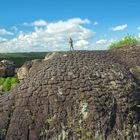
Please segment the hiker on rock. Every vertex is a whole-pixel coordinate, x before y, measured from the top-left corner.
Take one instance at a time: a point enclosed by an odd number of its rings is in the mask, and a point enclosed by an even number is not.
[[[74,50],[73,43],[73,39],[70,37],[69,39],[70,51]]]

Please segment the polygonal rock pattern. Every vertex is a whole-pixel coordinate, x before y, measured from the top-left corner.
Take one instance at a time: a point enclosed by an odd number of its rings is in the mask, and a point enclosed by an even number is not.
[[[28,77],[29,74],[32,69],[32,67],[33,69],[35,64],[35,66],[42,62],[42,60],[38,59],[35,60],[33,60],[25,62],[22,67],[18,68],[17,69],[16,73],[19,80],[23,80],[24,78]]]
[[[32,70],[29,76],[22,81],[20,85],[7,94],[0,96],[0,138],[3,140],[80,140],[78,139],[87,140],[91,140],[95,138],[104,138],[110,140],[115,139],[119,140],[128,138],[137,140],[140,139],[139,127],[140,111],[140,97],[139,84],[127,67],[115,61],[114,52],[108,52],[77,51],[73,52],[69,52],[55,57],[45,62],[45,61],[41,63]]]
[[[31,73],[29,72],[33,70],[32,69],[36,68],[42,61],[47,61],[51,59],[53,59],[53,57],[58,56],[59,56],[60,53],[58,52],[54,52],[52,53],[48,53],[45,58],[41,60],[42,59],[37,59],[25,62],[22,67],[18,68],[16,74],[17,72],[17,76],[20,81],[27,77],[29,77],[27,76]]]

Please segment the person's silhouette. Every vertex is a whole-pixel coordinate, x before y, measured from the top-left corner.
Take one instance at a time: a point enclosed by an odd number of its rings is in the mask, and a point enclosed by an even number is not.
[[[74,50],[73,44],[73,40],[70,36],[69,38],[70,50],[70,51]]]

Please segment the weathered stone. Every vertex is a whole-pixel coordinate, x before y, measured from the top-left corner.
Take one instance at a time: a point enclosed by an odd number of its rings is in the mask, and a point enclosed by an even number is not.
[[[6,60],[2,60],[0,63],[0,77],[10,77],[15,75],[15,65],[12,61]]]
[[[137,76],[129,69],[136,66],[140,66],[140,47],[137,46],[129,50],[133,52],[123,50],[123,52],[128,52],[122,55],[121,50],[117,49],[116,50],[96,52],[92,51],[83,51],[69,52],[64,55],[55,56],[51,59],[37,64],[36,68],[32,69],[27,77],[14,89],[8,94],[0,96],[0,139],[5,140],[76,140],[81,139],[90,140],[100,138],[111,140],[114,139],[118,140],[127,139],[132,139],[139,140],[140,136],[139,130],[140,128],[140,113],[139,109],[140,105],[140,98],[139,81],[134,77]],[[135,54],[135,60],[133,61],[134,56],[132,55]],[[129,58],[132,62],[127,62]],[[137,63],[134,61],[137,59]]]
[[[37,60],[33,60],[25,62],[22,67],[18,68],[16,72],[19,80],[23,80],[24,78],[28,77],[28,76],[30,72],[34,67],[35,69],[37,64],[38,66],[39,62],[40,64],[42,60],[38,59]]]
[[[44,60],[45,61],[47,61],[54,58],[55,56],[59,56],[61,54],[58,52],[55,52],[47,54]]]
[[[22,80],[29,76],[30,71],[32,71],[32,69],[36,69],[41,62],[44,61],[49,61],[55,57],[60,55],[60,53],[56,52],[52,53],[47,54],[45,58],[41,60],[42,59],[37,59],[25,62],[22,67],[18,68],[16,71],[17,75],[19,80]],[[56,74],[56,73],[52,71],[52,75],[55,76]]]

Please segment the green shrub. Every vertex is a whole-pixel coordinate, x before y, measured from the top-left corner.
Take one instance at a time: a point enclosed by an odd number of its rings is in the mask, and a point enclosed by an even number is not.
[[[0,77],[0,86],[4,83],[5,79],[6,78]]]
[[[120,40],[120,41],[112,43],[109,47],[109,49],[115,48],[123,46],[131,46],[138,45],[140,42],[139,38],[135,36],[127,35]]]
[[[3,89],[1,90],[5,91],[9,91],[11,88],[11,78],[9,77],[7,78],[6,79],[3,84]]]
[[[17,83],[19,83],[18,79],[16,77],[12,77],[2,78],[0,76],[0,86],[2,87],[2,91],[6,92],[7,91],[8,91],[13,87],[17,85]]]

